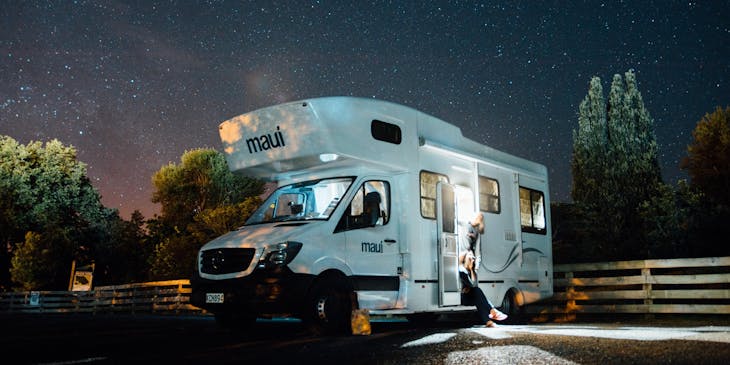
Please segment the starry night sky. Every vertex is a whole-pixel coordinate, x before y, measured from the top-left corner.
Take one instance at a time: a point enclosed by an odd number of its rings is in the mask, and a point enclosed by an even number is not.
[[[57,139],[78,149],[78,159],[88,165],[88,174],[106,206],[119,209],[125,219],[137,208],[149,219],[160,209],[151,202],[153,173],[170,162],[178,163],[184,151],[205,146],[221,150],[217,126],[224,120],[251,110],[283,102],[322,96],[348,95],[381,99],[413,107],[461,127],[466,136],[484,144],[546,165],[550,172],[552,201],[570,202],[572,130],[577,127],[578,104],[586,95],[591,76],[601,76],[606,94],[613,75],[634,68],[645,103],[654,120],[665,182],[673,183],[687,175],[678,168],[697,122],[707,113],[730,104],[730,1],[570,1],[438,2],[406,1],[384,2],[348,1],[27,1],[0,0],[0,133],[24,143]]]

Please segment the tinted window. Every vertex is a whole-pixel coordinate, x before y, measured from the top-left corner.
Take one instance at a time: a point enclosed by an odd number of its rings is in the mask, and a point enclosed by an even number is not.
[[[544,196],[542,192],[522,187],[519,188],[520,204],[520,212],[522,231],[531,233],[546,234],[546,224],[545,211]]]
[[[390,190],[388,182],[375,180],[365,182],[357,191],[345,213],[336,227],[335,232],[355,229],[368,228],[385,225],[389,222],[390,212]]]
[[[479,176],[479,198],[480,210],[483,211],[493,213],[499,213],[501,209],[500,204],[499,185],[497,180],[489,178],[483,176]]]
[[[373,137],[377,140],[395,144],[401,144],[401,129],[396,125],[377,120],[373,120],[371,124],[371,133]]]
[[[434,219],[436,218],[436,184],[440,181],[448,183],[448,178],[444,175],[426,171],[421,171],[420,176],[421,215],[425,218]]]

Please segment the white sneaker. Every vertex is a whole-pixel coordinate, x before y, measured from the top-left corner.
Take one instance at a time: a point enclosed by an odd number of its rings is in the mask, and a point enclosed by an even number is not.
[[[493,308],[490,312],[489,317],[489,318],[498,321],[502,321],[509,317],[505,314]]]

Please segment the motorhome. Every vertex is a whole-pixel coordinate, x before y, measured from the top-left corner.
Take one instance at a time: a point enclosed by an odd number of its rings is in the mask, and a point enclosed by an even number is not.
[[[192,280],[192,303],[213,313],[221,325],[245,328],[257,319],[285,316],[301,319],[318,333],[348,331],[351,309],[367,309],[372,316],[392,315],[416,320],[460,312],[474,311],[474,307],[461,305],[458,257],[464,246],[468,222],[476,212],[484,213],[485,231],[476,247],[479,284],[491,302],[515,319],[525,305],[553,296],[553,273],[548,181],[546,166],[480,144],[462,135],[460,128],[418,110],[386,101],[354,97],[322,97],[276,105],[246,113],[219,124],[219,132],[228,165],[233,173],[266,179],[278,186],[243,226],[204,245],[199,252],[196,272]]]

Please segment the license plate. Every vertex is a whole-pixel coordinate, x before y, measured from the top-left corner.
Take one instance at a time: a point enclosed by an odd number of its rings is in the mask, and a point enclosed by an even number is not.
[[[224,294],[222,293],[206,293],[206,303],[223,303],[224,301]]]

